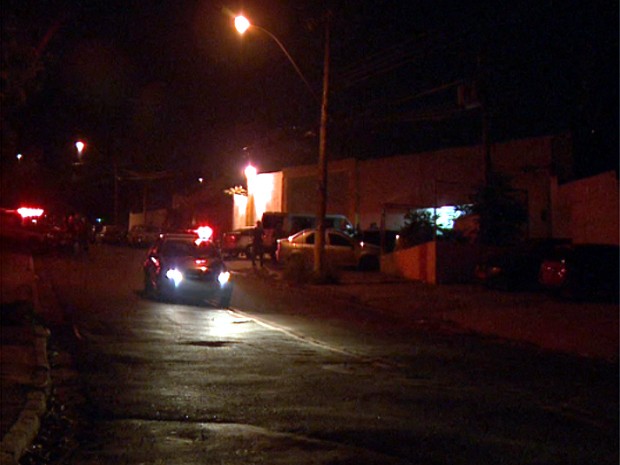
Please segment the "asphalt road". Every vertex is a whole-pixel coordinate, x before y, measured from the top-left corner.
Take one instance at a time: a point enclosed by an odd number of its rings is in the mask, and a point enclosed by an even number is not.
[[[76,445],[63,463],[244,464],[348,464],[455,463],[549,464],[618,463],[617,367],[580,358],[536,352],[466,335],[436,335],[409,331],[397,324],[325,296],[266,286],[264,281],[238,277],[232,305],[242,311],[152,301],[142,298],[140,265],[145,251],[125,248],[94,247],[87,258],[43,257],[37,259],[38,272],[51,282],[58,299],[57,334],[69,334],[71,341],[63,341],[68,352],[55,362],[57,382],[69,402],[75,402],[79,416]]]

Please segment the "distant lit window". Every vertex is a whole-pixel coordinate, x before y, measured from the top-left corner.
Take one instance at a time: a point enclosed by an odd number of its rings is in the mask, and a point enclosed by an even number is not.
[[[439,228],[446,229],[452,229],[454,226],[454,221],[461,216],[466,213],[460,209],[463,207],[453,206],[443,206],[435,209],[433,208],[428,208],[424,210],[432,215],[437,215],[436,223]]]

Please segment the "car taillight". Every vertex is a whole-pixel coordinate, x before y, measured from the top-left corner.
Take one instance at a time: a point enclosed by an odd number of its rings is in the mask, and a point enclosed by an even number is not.
[[[201,271],[206,272],[208,268],[207,263],[208,263],[207,260],[203,259],[196,259],[195,262],[196,265]]]

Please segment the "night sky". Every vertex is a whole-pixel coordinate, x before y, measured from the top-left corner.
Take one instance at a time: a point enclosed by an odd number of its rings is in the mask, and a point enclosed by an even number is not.
[[[239,181],[243,165],[250,160],[263,171],[316,161],[324,47],[324,11],[330,10],[331,55],[329,153],[332,158],[350,157],[368,158],[480,143],[480,111],[457,106],[458,83],[477,87],[489,110],[491,138],[497,141],[538,135],[572,133],[579,174],[586,175],[618,167],[618,4],[613,1],[552,1],[504,2],[256,0],[225,3],[201,0],[2,1],[3,53],[8,39],[39,47],[42,72],[24,104],[5,112],[3,123],[10,121],[17,151],[32,154],[48,173],[68,173],[76,155],[72,143],[79,137],[89,142],[90,158],[83,168],[104,177],[112,163],[135,172],[169,170],[183,183],[201,176],[208,180]],[[315,91],[310,93],[276,43],[262,31],[250,30],[242,38],[232,27],[233,14],[241,12],[281,40]]]

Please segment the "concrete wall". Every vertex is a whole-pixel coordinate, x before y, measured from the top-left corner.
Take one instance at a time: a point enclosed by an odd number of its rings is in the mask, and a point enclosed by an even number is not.
[[[410,248],[397,251],[381,256],[381,272],[402,277],[411,280],[420,281],[431,284],[467,283],[473,281],[475,266],[480,255],[480,248],[470,244],[460,244],[432,241]]]
[[[284,211],[292,213],[305,213],[316,214],[318,210],[318,167],[314,165],[308,165],[299,167],[285,168],[283,172],[283,199]],[[328,191],[327,214],[342,214],[354,221],[356,209],[356,161],[351,159],[330,162],[328,170]]]
[[[396,251],[390,254],[383,255],[381,258],[381,272],[391,275],[403,277],[410,280],[419,281],[432,284],[437,284],[437,275],[436,270],[437,266],[436,247],[436,242],[429,242],[412,248]]]
[[[403,226],[405,213],[414,208],[427,208],[470,203],[472,196],[483,183],[485,176],[484,155],[482,146],[452,148],[436,151],[360,161],[354,159],[338,160],[329,163],[327,213],[345,215],[357,226],[368,230],[373,224],[380,225],[384,219],[386,229],[398,230]],[[565,136],[549,136],[512,141],[493,145],[491,151],[493,168],[508,175],[521,200],[528,205],[529,217],[527,234],[530,238],[550,237],[553,232],[551,205],[553,194],[551,179],[555,173],[568,171],[559,169],[570,154],[569,142]],[[274,188],[273,195],[280,203],[282,211],[315,215],[318,209],[318,168],[315,164],[282,169],[282,174]],[[242,223],[236,211],[234,224]],[[272,205],[268,210],[280,210]],[[249,216],[244,223],[253,222]]]
[[[553,218],[554,222],[553,233],[554,237],[570,238],[576,243],[595,243],[620,244],[619,217],[619,188],[617,174],[612,171],[588,178],[561,185],[555,188]]]
[[[327,213],[343,213],[363,229],[368,229],[373,223],[380,225],[385,212],[385,228],[398,230],[403,225],[404,215],[410,208],[426,208],[469,203],[473,194],[484,181],[485,173],[483,146],[450,148],[442,150],[361,161],[351,159],[336,161],[329,164]],[[551,202],[550,178],[557,171],[558,159],[564,160],[567,156],[564,136],[548,136],[494,144],[491,149],[493,167],[510,177],[514,188],[518,190],[530,213],[528,231],[529,237],[549,237],[553,231],[549,206]],[[317,166],[311,165],[283,169],[283,204],[286,212],[315,213],[317,209]]]
[[[387,203],[395,206],[387,212],[386,229],[399,229],[402,225],[403,214],[407,211],[406,205],[412,208],[423,208],[468,202],[475,189],[484,179],[484,172],[481,168],[483,156],[479,147],[464,147],[433,152],[399,156],[361,162],[359,172],[359,206],[361,228],[367,228],[372,222],[380,224],[382,213]]]

